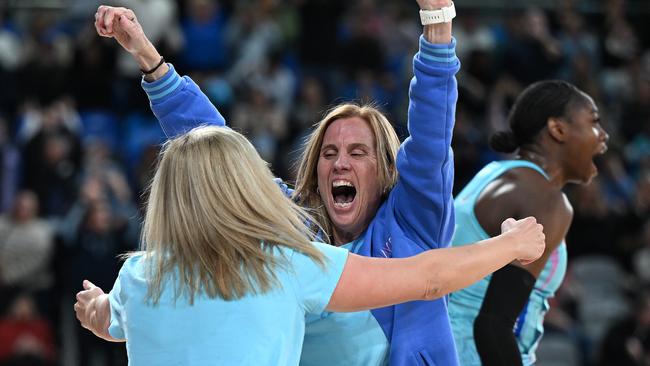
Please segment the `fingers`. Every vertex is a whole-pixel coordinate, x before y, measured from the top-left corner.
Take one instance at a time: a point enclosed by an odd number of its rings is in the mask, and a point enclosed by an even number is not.
[[[76,302],[73,307],[75,312],[76,317],[83,328],[90,329],[88,323],[88,321],[86,313],[86,307],[82,305],[78,302]]]
[[[509,218],[504,221],[503,221],[501,225],[501,229],[502,233],[507,231],[511,229],[517,222],[514,218]]]
[[[120,16],[115,18],[115,22],[114,27],[115,30],[123,33],[131,35],[134,33],[134,29],[136,26],[135,21],[131,19],[126,16]]]
[[[129,9],[121,7],[113,7],[101,5],[95,14],[95,27],[98,34],[105,37],[112,37],[114,34],[115,26],[123,26],[122,19],[123,18],[131,24],[137,22],[137,19],[134,12]]]
[[[88,280],[83,280],[83,282],[82,284],[84,289],[89,290],[96,287],[93,283]]]
[[[98,10],[95,14],[95,20],[94,24],[96,31],[100,36],[105,37],[110,37],[110,35],[107,35],[105,30],[103,26],[103,19],[105,11],[106,11],[105,6],[100,6]]]
[[[91,282],[85,279],[82,283],[84,290],[80,291],[76,294],[76,298],[77,302],[81,303],[81,305],[85,305],[92,300],[100,295],[105,294],[101,288],[96,286]]]

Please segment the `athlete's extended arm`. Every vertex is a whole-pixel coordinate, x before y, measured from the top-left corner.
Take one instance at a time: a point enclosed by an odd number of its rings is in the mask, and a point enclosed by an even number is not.
[[[413,300],[432,300],[467,286],[503,266],[516,259],[528,261],[537,259],[544,250],[544,239],[543,228],[533,217],[517,221],[510,219],[505,221],[501,235],[468,246],[430,250],[413,257],[396,259],[369,258],[350,254],[341,277],[328,306],[329,311],[355,311],[386,306]]]

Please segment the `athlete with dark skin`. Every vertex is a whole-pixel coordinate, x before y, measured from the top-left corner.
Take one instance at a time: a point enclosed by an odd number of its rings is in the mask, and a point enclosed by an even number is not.
[[[492,182],[481,195],[475,207],[475,213],[482,227],[492,236],[500,234],[501,218],[534,216],[544,225],[547,245],[544,255],[539,260],[522,267],[537,277],[542,270],[548,257],[558,246],[567,234],[573,215],[573,209],[562,189],[567,183],[588,184],[597,174],[597,169],[593,162],[594,156],[604,153],[607,147],[606,143],[609,137],[600,124],[598,109],[590,96],[583,94],[585,98],[584,104],[570,111],[568,118],[550,118],[545,129],[541,131],[536,141],[520,147],[517,158],[530,161],[540,166],[549,176],[550,180],[530,169],[513,169]]]
[[[510,131],[495,133],[490,142],[493,149],[505,153],[516,152],[515,160],[492,163],[482,170],[455,199],[457,230],[453,245],[463,245],[473,234],[465,234],[480,225],[474,237],[497,235],[504,218],[534,216],[543,225],[546,238],[546,250],[538,261],[526,264],[515,261],[479,284],[451,295],[449,310],[461,362],[464,366],[478,364],[477,350],[483,365],[517,365],[534,363],[534,351],[539,338],[547,298],[553,296],[554,288],[561,283],[566,265],[566,250],[563,244],[573,217],[573,207],[562,190],[567,183],[587,184],[598,174],[593,159],[607,150],[608,135],[601,125],[598,109],[592,98],[572,85],[562,81],[544,81],[529,86],[518,98],[509,115]]]

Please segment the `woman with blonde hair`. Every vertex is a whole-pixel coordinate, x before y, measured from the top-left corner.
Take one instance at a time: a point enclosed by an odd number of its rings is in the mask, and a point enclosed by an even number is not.
[[[227,128],[200,127],[165,143],[150,189],[142,236],[143,252],[129,254],[111,292],[107,294],[86,280],[74,308],[82,325],[104,339],[115,341],[126,340],[130,365],[298,365],[305,328],[305,315],[331,311],[355,311],[415,300],[431,300],[463,287],[515,259],[534,261],[544,250],[542,228],[533,218],[505,221],[503,234],[471,246],[430,251],[408,259],[383,259],[358,256],[342,248],[311,241],[312,233],[303,223],[310,215],[282,194],[275,183],[268,167],[245,137]]]

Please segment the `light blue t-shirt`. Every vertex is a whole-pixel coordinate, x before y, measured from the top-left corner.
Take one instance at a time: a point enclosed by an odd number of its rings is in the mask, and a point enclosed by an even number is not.
[[[129,258],[124,264],[109,296],[111,307],[111,322],[108,330],[112,337],[125,340],[130,365],[165,366],[180,365],[186,366],[233,365],[298,365],[304,336],[306,314],[320,314],[324,311],[339,280],[348,256],[347,250],[320,243],[314,243],[326,256],[325,270],[303,254],[286,248],[274,249],[277,256],[284,254],[288,260],[287,269],[277,268],[275,273],[282,286],[262,295],[249,295],[234,301],[225,301],[219,298],[211,299],[203,295],[196,296],[192,306],[185,296],[174,301],[173,289],[169,280],[163,290],[159,303],[155,306],[144,301],[148,286],[144,273],[144,258],[140,255]]]
[[[299,366],[361,365],[366,366],[383,366],[388,364],[388,354],[390,345],[386,336],[381,327],[371,312],[366,310],[357,312],[341,313],[326,312],[316,315],[307,315],[307,321],[302,355]],[[339,247],[355,252],[363,239],[359,239]]]

